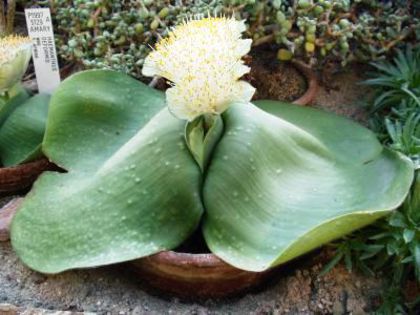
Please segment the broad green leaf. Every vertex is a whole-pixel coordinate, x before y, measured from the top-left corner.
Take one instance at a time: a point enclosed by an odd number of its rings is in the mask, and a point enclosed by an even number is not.
[[[274,102],[260,102],[262,110],[251,104],[235,104],[223,115],[223,119],[208,139],[199,129],[187,128],[189,144],[201,164],[208,167],[204,180],[199,168],[185,142],[185,122],[176,119],[166,109],[163,95],[124,75],[109,71],[88,71],[74,76],[63,83],[51,100],[43,151],[50,159],[65,169],[68,173],[46,173],[38,180],[13,221],[12,230],[12,244],[23,261],[33,269],[47,273],[55,273],[68,269],[103,265],[135,259],[178,246],[196,229],[203,214],[202,194],[206,211],[204,218],[204,235],[211,250],[230,264],[246,270],[261,271],[292,259],[336,238],[372,222],[398,206],[407,194],[413,177],[413,167],[410,161],[399,154],[383,149],[371,132],[346,119],[311,109]]]
[[[18,106],[24,102],[30,97],[27,91],[19,84],[14,87],[9,93],[9,95],[7,99],[3,97],[0,97],[0,128],[9,116]]]
[[[68,269],[103,265],[135,259],[178,246],[197,228],[203,211],[200,198],[201,173],[184,142],[184,132],[185,124],[172,116],[165,107],[164,95],[125,75],[109,71],[89,71],[72,76],[62,84],[52,98],[43,149],[49,158],[66,169],[69,173],[44,173],[36,183],[13,221],[11,238],[13,246],[24,263],[36,270],[46,273],[55,273]]]
[[[43,139],[48,111],[49,95],[37,95],[18,105],[8,117],[0,128],[0,159],[3,165],[7,166],[16,165],[33,159],[37,157],[41,154],[41,144]]]
[[[269,101],[258,102],[260,109],[251,104],[234,104],[224,115],[225,133],[215,150],[205,179],[203,195],[206,212],[204,223],[204,236],[211,251],[230,264],[245,270],[261,271],[293,259],[323,244],[368,224],[385,215],[400,205],[406,196],[413,178],[413,165],[408,159],[398,154],[382,148],[372,132],[349,120],[316,110]]]
[[[109,158],[129,139],[133,136],[157,113],[165,107],[163,94],[123,75],[119,75],[111,71],[97,71],[93,70],[76,74],[70,79],[65,81],[53,96],[47,127],[46,134],[43,144],[43,151],[56,163],[66,169],[91,171],[97,169]]]

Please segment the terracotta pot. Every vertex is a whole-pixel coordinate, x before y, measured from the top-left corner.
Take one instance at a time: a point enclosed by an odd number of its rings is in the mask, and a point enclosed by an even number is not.
[[[131,267],[151,286],[161,291],[178,296],[192,298],[196,297],[205,298],[225,297],[243,292],[262,283],[272,272],[272,270],[259,273],[241,270],[227,264],[213,254],[197,254],[181,253],[170,251],[166,251],[148,257],[131,262]]]
[[[43,171],[55,169],[54,165],[50,163],[47,159],[43,158],[43,159],[38,160],[20,165],[17,166],[0,168],[0,193],[10,192],[17,191],[27,188],[32,185],[32,184]]]
[[[311,103],[315,98],[319,88],[318,81],[317,77],[313,70],[307,65],[304,63],[300,61],[292,61],[293,65],[305,76],[308,84],[308,88],[304,94],[296,100],[292,102],[293,104],[300,105],[307,105]]]

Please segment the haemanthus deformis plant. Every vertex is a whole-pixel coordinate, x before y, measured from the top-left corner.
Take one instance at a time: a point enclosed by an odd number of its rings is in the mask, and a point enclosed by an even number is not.
[[[229,18],[190,19],[172,32],[158,44],[145,63],[144,74],[164,76],[173,86],[164,95],[122,74],[110,71],[88,71],[77,74],[66,80],[52,97],[42,151],[49,158],[68,173],[43,173],[23,203],[12,224],[12,244],[22,261],[33,269],[46,273],[56,273],[67,269],[97,266],[131,260],[178,247],[200,226],[209,249],[229,264],[245,270],[262,271],[283,263],[384,216],[401,204],[407,194],[413,178],[413,165],[402,155],[383,148],[372,132],[347,119],[313,109],[300,107],[274,101],[261,101],[255,104],[250,103],[254,88],[238,79],[249,70],[240,59],[249,51],[250,41],[241,38],[245,23]]]

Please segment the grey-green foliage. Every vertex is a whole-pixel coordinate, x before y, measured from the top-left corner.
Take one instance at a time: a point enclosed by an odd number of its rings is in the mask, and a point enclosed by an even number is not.
[[[155,0],[114,1],[108,0],[57,0],[52,3],[58,41],[59,53],[64,60],[81,63],[88,68],[111,68],[140,78],[142,64],[150,49],[159,37],[165,35],[170,27],[178,24],[186,17],[192,14],[234,14],[238,18],[246,19],[249,27],[246,35],[254,39],[254,43],[275,42],[279,47],[279,58],[284,60],[296,57],[319,67],[327,61],[339,62],[343,65],[353,60],[368,61],[382,57],[394,47],[408,41],[413,41],[420,37],[420,3],[413,1],[394,0],[390,1],[372,0],[266,0],[262,1],[248,0]],[[49,5],[50,1],[32,1],[41,5]]]

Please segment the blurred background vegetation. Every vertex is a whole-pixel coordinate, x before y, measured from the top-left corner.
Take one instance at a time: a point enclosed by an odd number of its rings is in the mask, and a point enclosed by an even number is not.
[[[248,25],[247,36],[254,40],[254,46],[265,44],[275,44],[280,60],[300,59],[314,68],[319,68],[329,63],[339,67],[345,66],[352,61],[365,62],[383,58],[397,47],[401,47],[408,43],[416,43],[420,38],[420,1],[392,0],[268,0],[261,1],[251,0],[139,0],[123,1],[101,0],[52,0],[48,1],[19,1],[22,6],[48,6],[52,8],[58,42],[57,47],[62,60],[81,64],[88,68],[109,68],[127,73],[137,78],[141,78],[141,69],[144,59],[157,39],[167,33],[169,28],[180,23],[190,14],[233,15],[240,19],[246,19]]]

